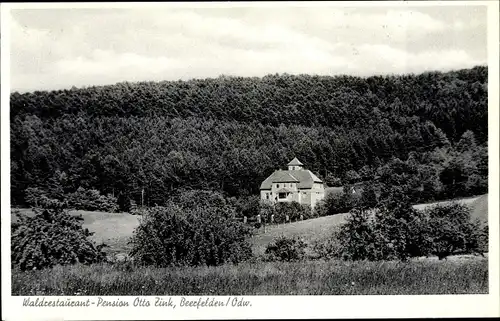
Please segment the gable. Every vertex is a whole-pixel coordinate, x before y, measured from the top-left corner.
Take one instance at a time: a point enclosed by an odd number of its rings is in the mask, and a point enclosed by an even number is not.
[[[288,163],[288,166],[301,166],[304,164],[302,163],[295,157],[293,160]]]

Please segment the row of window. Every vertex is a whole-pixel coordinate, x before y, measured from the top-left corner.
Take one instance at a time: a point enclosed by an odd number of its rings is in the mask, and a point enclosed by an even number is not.
[[[279,199],[286,198],[286,193],[278,193],[278,197],[281,198]],[[265,193],[266,199],[270,199],[272,193],[268,192],[269,193]],[[302,192],[303,196],[304,195],[308,194],[306,192]],[[320,192],[316,192],[316,194],[320,194]]]
[[[285,199],[286,197],[286,193],[278,193],[279,200],[280,199]],[[266,193],[266,199],[269,200],[270,198],[270,194],[272,193]]]
[[[287,198],[286,197],[286,193],[278,193],[278,197],[281,199]],[[266,199],[268,199],[269,200],[271,196],[272,193],[265,193],[266,197]],[[305,194],[305,192],[302,193]]]
[[[323,185],[319,183],[317,183],[313,184],[319,188]],[[293,187],[293,183],[289,183],[288,185],[289,185],[288,187]],[[283,187],[287,187],[287,185],[288,184],[284,183],[282,185]],[[276,188],[280,188],[280,184],[276,184]]]
[[[293,187],[293,183],[290,183],[288,187]],[[280,188],[280,184],[276,184],[276,188]],[[287,184],[283,183],[283,187],[287,187]]]
[[[278,197],[281,199],[286,198],[286,193],[278,193]],[[265,193],[266,199],[270,199],[272,193],[268,192],[270,193]],[[308,194],[306,192],[302,192],[303,196],[304,195]],[[318,192],[316,192],[316,194],[321,194]]]

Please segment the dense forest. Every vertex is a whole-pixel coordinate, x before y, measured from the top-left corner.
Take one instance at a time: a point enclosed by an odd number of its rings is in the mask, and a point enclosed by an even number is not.
[[[10,101],[11,133],[11,188],[13,205],[26,205],[26,190],[36,188],[53,198],[59,198],[80,188],[95,190],[118,197],[121,209],[126,211],[131,199],[139,204],[143,191],[145,205],[163,204],[179,188],[220,190],[230,196],[240,197],[256,194],[263,179],[296,156],[331,187],[378,179],[390,184],[408,184],[415,191],[415,200],[427,200],[479,194],[487,191],[488,159],[487,147],[488,121],[487,86],[488,71],[486,65],[473,68],[448,72],[428,72],[416,75],[376,76],[365,78],[351,76],[269,75],[261,78],[227,77],[181,81],[122,83],[106,86],[26,93],[12,93]]]

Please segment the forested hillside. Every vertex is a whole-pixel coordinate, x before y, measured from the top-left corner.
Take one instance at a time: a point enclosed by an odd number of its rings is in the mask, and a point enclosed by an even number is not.
[[[408,184],[415,191],[415,199],[426,200],[483,193],[487,190],[487,67],[481,67],[444,73],[430,72],[417,75],[358,77],[348,76],[270,75],[262,78],[222,77],[203,80],[125,83],[107,86],[55,91],[11,94],[11,167],[12,201],[14,205],[25,205],[27,188],[37,188],[53,198],[76,191],[79,187],[117,196],[123,210],[130,199],[140,202],[143,188],[146,204],[163,204],[171,194],[180,188],[214,189],[223,191],[232,196],[244,196],[258,193],[261,180],[296,156],[330,185],[340,185],[377,178],[392,184]]]

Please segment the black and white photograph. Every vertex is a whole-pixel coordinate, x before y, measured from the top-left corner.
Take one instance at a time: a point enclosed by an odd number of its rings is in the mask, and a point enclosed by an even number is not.
[[[499,316],[498,285],[498,1],[450,3],[400,1],[325,3],[289,2],[215,3],[2,4],[2,130],[2,293],[14,302],[4,320],[17,317],[16,310],[34,318],[60,314],[64,319],[105,318],[104,314],[121,318],[201,318],[216,316],[253,319],[255,309],[272,309],[275,297],[285,318],[300,309],[300,298],[325,310],[310,310],[310,317],[360,316],[359,306],[371,298],[377,299],[367,309],[401,308],[419,312],[471,316]],[[429,302],[418,308],[416,303],[390,303],[397,298]],[[261,317],[281,316],[275,310]]]

